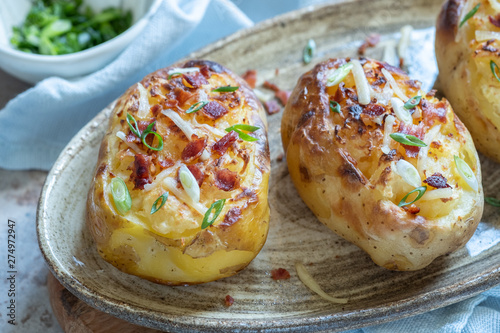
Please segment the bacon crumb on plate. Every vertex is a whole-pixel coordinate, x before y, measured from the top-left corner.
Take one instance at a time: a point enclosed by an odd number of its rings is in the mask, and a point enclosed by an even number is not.
[[[282,268],[278,268],[271,271],[271,275],[273,280],[285,280],[290,278],[290,274],[286,269]]]
[[[264,106],[268,114],[270,115],[278,113],[281,109],[281,108],[276,100],[270,100],[265,102],[264,101]]]
[[[232,306],[234,302],[234,298],[229,295],[226,295],[225,300],[225,305],[228,307]]]

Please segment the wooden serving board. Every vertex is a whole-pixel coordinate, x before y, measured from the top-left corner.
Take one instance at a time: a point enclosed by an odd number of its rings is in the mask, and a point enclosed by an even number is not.
[[[124,333],[160,333],[160,331],[135,325],[100,311],[90,306],[76,297],[63,286],[59,282],[50,272],[47,279],[47,285],[49,293],[49,299],[55,316],[64,332],[69,333],[111,333],[115,332]]]

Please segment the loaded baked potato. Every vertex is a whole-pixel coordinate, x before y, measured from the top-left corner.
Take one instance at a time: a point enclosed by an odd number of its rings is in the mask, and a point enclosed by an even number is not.
[[[378,265],[394,270],[416,270],[427,266],[437,257],[455,250],[465,244],[475,231],[483,210],[483,193],[481,185],[480,163],[470,134],[445,100],[440,101],[433,96],[433,92],[425,94],[420,89],[420,82],[411,79],[401,70],[385,63],[364,59],[331,59],[316,66],[300,78],[286,106],[282,120],[281,132],[290,175],[301,197],[321,222],[338,234],[366,251]]]
[[[94,178],[88,194],[87,207],[87,223],[101,256],[122,271],[159,283],[173,285],[202,283],[233,275],[248,265],[261,249],[266,239],[269,225],[268,186],[270,164],[265,115],[262,106],[244,81],[220,65],[210,61],[190,61],[183,64],[159,70],[147,76],[139,83],[130,88],[118,100],[110,116],[109,127],[101,145]]]
[[[469,1],[465,0],[447,0],[443,6],[437,21],[436,34],[436,56],[440,73],[440,81],[444,94],[471,133],[476,146],[479,151],[500,163],[500,72],[498,66],[500,66],[500,2],[496,0]]]

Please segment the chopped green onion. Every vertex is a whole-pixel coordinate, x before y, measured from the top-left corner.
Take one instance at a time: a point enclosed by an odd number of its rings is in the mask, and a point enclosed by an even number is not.
[[[462,25],[472,17],[475,15],[479,8],[481,4],[480,3],[476,5],[471,11],[466,14],[462,20],[459,25],[459,28],[463,26]]]
[[[410,205],[419,200],[425,193],[427,189],[427,187],[426,186],[423,186],[416,188],[408,193],[400,202],[398,205],[400,207]],[[418,194],[416,198],[412,201],[410,202],[406,202],[407,198],[414,192],[418,192]]]
[[[245,141],[249,142],[253,142],[258,141],[258,139],[243,132],[241,131],[254,132],[259,129],[261,129],[259,127],[245,124],[237,124],[225,129],[226,133],[227,132],[235,131],[238,134],[239,138]]]
[[[412,164],[402,159],[397,162],[396,163],[396,170],[398,174],[402,177],[404,181],[415,188],[420,186],[422,182],[420,175],[418,171]]]
[[[173,76],[182,75],[182,73],[176,72],[177,73],[173,73],[168,76],[168,80],[170,80]]]
[[[155,121],[154,120],[144,131],[141,136],[141,140],[143,144],[149,148],[149,149],[157,151],[161,151],[163,148],[163,138],[157,133],[151,130],[153,127],[155,123]],[[159,143],[158,142],[158,147],[153,147],[149,145],[146,141],[146,137],[150,134],[153,134],[158,139]]]
[[[350,72],[353,67],[353,64],[349,62],[349,63],[343,65],[336,69],[335,69],[333,73],[327,77],[327,81],[326,85],[327,87],[334,86],[338,84],[344,80],[344,79]]]
[[[217,88],[212,90],[212,92],[233,92],[239,89],[239,86],[233,86],[227,85],[229,86],[225,86]]]
[[[131,131],[135,135],[139,138],[141,138],[141,134],[136,120],[131,114],[127,113],[127,115],[126,119]],[[135,122],[134,123],[134,125],[131,124],[131,121]]]
[[[212,225],[220,214],[225,204],[226,199],[220,199],[212,204],[206,213],[205,212],[204,218],[202,222],[201,228],[202,230],[207,228]],[[211,220],[209,220],[209,218],[213,210],[215,210],[215,211]]]
[[[314,40],[310,38],[306,46],[303,51],[303,60],[305,64],[309,64],[311,61],[315,53],[316,49],[316,44]]]
[[[72,26],[72,25],[71,21],[64,19],[60,19],[55,21],[44,27],[42,31],[41,32],[41,37],[48,38],[59,36],[66,33],[71,30]]]
[[[120,177],[116,177],[111,180],[111,185],[110,185],[112,197],[115,204],[117,210],[123,215],[131,209],[132,201],[130,194],[126,185],[124,181]]]
[[[421,96],[417,95],[419,96],[415,96],[407,101],[404,105],[405,108],[409,110],[413,109],[414,108],[419,104],[421,100]]]
[[[479,188],[478,182],[475,176],[473,171],[470,167],[464,160],[459,157],[455,155],[454,157],[455,163],[455,164],[460,175],[473,190],[477,192]]]
[[[150,214],[152,215],[162,208],[165,203],[166,203],[169,193],[167,192],[166,192],[159,197],[158,197],[154,203],[153,203]]]
[[[389,135],[392,139],[402,144],[408,145],[411,146],[425,147],[428,145],[423,142],[423,141],[416,137],[415,136],[401,133],[393,133]]]
[[[339,103],[335,101],[330,101],[330,110],[333,112],[337,113],[341,113],[341,107]]]
[[[182,185],[185,191],[192,200],[197,204],[200,200],[200,189],[198,183],[196,179],[187,166],[183,164],[179,170],[179,178]]]
[[[496,79],[500,82],[500,79],[497,73],[497,70],[500,71],[500,69],[499,69],[497,64],[492,60],[490,62],[490,67],[493,74]]]
[[[487,203],[495,207],[500,207],[500,200],[492,197],[485,197],[484,199],[486,203]]]
[[[186,114],[188,114],[196,112],[203,108],[203,107],[209,103],[208,101],[199,101],[191,106],[186,112]],[[201,106],[198,106],[199,105]]]

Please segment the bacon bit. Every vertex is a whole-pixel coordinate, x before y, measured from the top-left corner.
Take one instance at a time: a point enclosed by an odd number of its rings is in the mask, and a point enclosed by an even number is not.
[[[278,155],[276,159],[277,159],[278,163],[279,162],[283,161],[284,155],[283,153],[282,153]]]
[[[155,97],[161,94],[161,91],[158,86],[153,86],[150,91],[151,96],[154,97]]]
[[[448,183],[447,185],[447,180],[442,174],[438,173],[434,173],[434,174],[423,181],[425,183],[435,188],[451,188],[451,187]]]
[[[266,110],[269,115],[275,114],[279,112],[280,112],[281,108],[276,100],[270,100],[263,103]]]
[[[430,97],[428,98],[434,97],[437,92],[437,90],[435,89],[433,89],[429,91],[426,95],[426,97]]]
[[[208,84],[208,82],[204,76],[200,73],[195,73],[197,74],[183,74],[183,79],[189,84],[188,87],[191,88],[198,88],[202,86],[203,85]]]
[[[407,125],[402,122],[401,121],[398,132],[405,134],[413,135],[414,136],[422,140],[423,140],[424,136],[424,134],[423,123],[422,123],[418,125]],[[402,144],[406,151],[406,155],[411,158],[417,156],[420,150],[420,147],[407,145]]]
[[[482,50],[485,51],[493,53],[498,51],[498,49],[488,44],[482,46]]]
[[[211,101],[203,107],[202,110],[206,116],[207,115],[210,119],[216,120],[228,113],[228,111],[224,106],[219,103],[215,101]]]
[[[500,14],[495,17],[489,16],[489,19],[490,23],[497,27],[500,27]]]
[[[193,96],[193,94],[178,87],[177,86],[174,90],[175,95],[177,100],[181,106],[188,100]]]
[[[283,106],[285,106],[286,105],[288,100],[291,93],[290,91],[289,91],[282,90],[275,93],[275,97],[279,99]]]
[[[403,206],[403,209],[411,214],[417,215],[420,211],[420,208],[414,204],[412,204],[408,206]]]
[[[285,280],[290,278],[290,274],[286,269],[282,268],[278,268],[271,271],[271,275],[273,280]]]
[[[206,176],[205,173],[195,164],[192,165],[187,165],[187,167],[193,175],[195,178],[200,188]]]
[[[209,70],[208,66],[204,66],[200,68],[200,73],[207,79],[209,79],[211,76],[210,70]]]
[[[227,169],[223,168],[218,170],[217,171],[215,175],[215,185],[220,189],[224,191],[230,191],[235,189],[239,184],[239,179],[236,172],[231,171]]]
[[[394,76],[394,74],[403,76],[407,76],[407,75],[401,68],[393,66],[387,63],[379,63]],[[401,63],[401,59],[403,58],[400,58],[400,65]],[[396,82],[397,80],[395,76]]]
[[[275,84],[272,83],[268,81],[266,81],[263,83],[263,87],[274,91],[276,93],[280,91],[279,87]]]
[[[435,119],[442,123],[447,123],[446,112],[446,107],[445,102],[441,101],[435,104],[430,103],[425,100],[422,100],[421,104],[423,112],[423,116],[425,124],[429,126],[433,126]]]
[[[134,134],[129,127],[129,131],[126,137],[128,143],[129,142],[133,142],[140,143],[141,139]],[[154,120],[150,120],[152,121],[138,121],[137,123],[139,131],[141,134]],[[157,129],[155,124],[152,129],[154,131],[158,130]],[[153,138],[150,139],[148,136],[147,140],[152,140]],[[148,142],[149,145],[152,142]]]
[[[248,203],[253,203],[258,202],[258,197],[255,191],[247,188],[242,188],[242,193],[238,194],[238,195],[236,198],[236,200],[240,200],[244,198],[249,198],[247,202]]]
[[[158,159],[158,162],[161,168],[164,169],[174,165],[174,163],[172,159],[164,157],[166,158],[162,159]]]
[[[155,117],[157,116],[162,109],[162,107],[158,104],[156,104],[151,107],[151,111]]]
[[[442,145],[441,143],[437,141],[433,141],[432,143],[431,141],[431,147],[437,149],[439,149]]]
[[[152,179],[149,172],[151,163],[151,157],[141,154],[136,154],[134,162],[131,168],[133,173],[130,175],[130,181],[134,182],[135,186],[134,189],[144,189],[144,185],[151,183]]]
[[[343,82],[342,81],[339,85],[334,97],[334,100],[338,103],[340,103],[345,100],[346,97],[345,88],[344,89],[345,83]]]
[[[225,305],[228,307],[232,306],[234,302],[234,298],[229,295],[226,295],[225,300]]]
[[[207,141],[206,137],[204,138],[199,138],[195,135],[194,134],[191,140],[187,145],[182,152],[181,156],[182,160],[186,163],[189,163],[201,156],[206,146]]]
[[[399,59],[399,67],[402,68],[403,68],[404,64],[404,59],[405,58],[401,57]]]
[[[376,104],[371,103],[364,108],[363,113],[364,114],[375,117],[380,115],[386,112],[386,110],[383,106]]]
[[[358,49],[358,54],[360,55],[364,55],[367,48],[376,46],[380,41],[380,35],[378,34],[370,34],[370,35],[366,37],[364,42]]]
[[[241,209],[237,207],[232,207],[226,214],[222,223],[221,222],[218,226],[224,228],[222,229],[229,227],[238,221],[241,217]]]
[[[223,137],[218,141],[212,145],[212,150],[222,156],[227,150],[231,144],[232,145],[238,138],[238,134],[234,131],[231,131]]]
[[[257,71],[255,70],[249,70],[243,74],[242,77],[248,84],[252,89],[254,89],[256,85],[257,77]]]

